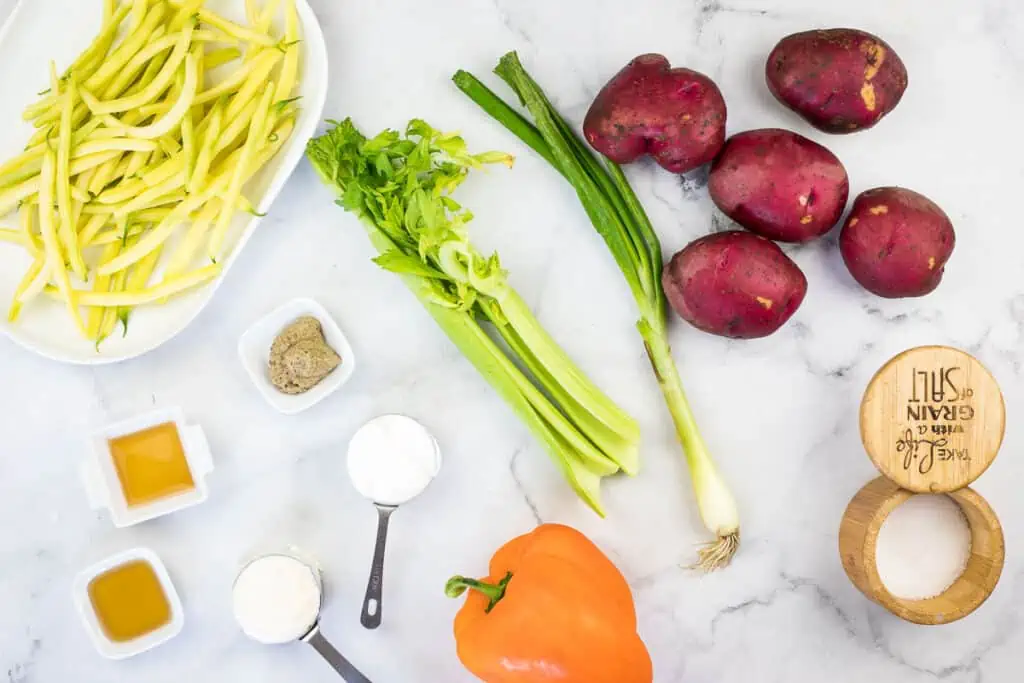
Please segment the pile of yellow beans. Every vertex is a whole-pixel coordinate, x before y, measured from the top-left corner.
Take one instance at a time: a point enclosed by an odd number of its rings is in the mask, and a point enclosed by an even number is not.
[[[31,264],[13,295],[7,318],[14,323],[25,306],[41,295],[61,299],[82,335],[99,343],[139,305],[154,304],[215,279],[231,246],[230,221],[237,211],[256,212],[242,191],[246,184],[278,151],[293,131],[297,110],[294,92],[299,78],[300,28],[294,0],[246,0],[247,25],[233,22],[204,7],[204,0],[103,0],[103,25],[94,40],[60,76],[52,62],[49,88],[23,114],[37,128],[22,153],[0,165],[0,215],[17,214],[17,227],[0,228],[0,240],[17,243],[31,254]],[[283,35],[274,35],[273,24],[283,12]],[[183,230],[172,248],[164,248],[179,229]]]

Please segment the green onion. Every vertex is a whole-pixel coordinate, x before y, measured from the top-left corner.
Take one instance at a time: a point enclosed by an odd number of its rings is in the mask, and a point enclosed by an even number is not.
[[[496,254],[484,256],[469,243],[466,227],[473,216],[450,196],[472,168],[492,163],[512,164],[512,156],[498,152],[470,155],[461,137],[439,132],[420,120],[411,121],[404,135],[388,129],[369,140],[347,119],[307,144],[307,156],[323,181],[337,193],[339,205],[360,217],[379,256],[374,260],[382,267],[399,275],[457,347],[517,413],[544,446],[579,496],[603,517],[600,501],[600,479],[620,471],[635,475],[638,469],[639,428],[636,422],[599,390],[545,331],[510,284]]]
[[[495,71],[511,88],[534,119],[533,124],[511,107],[470,73],[458,71],[453,78],[456,85],[480,107],[551,164],[575,189],[584,209],[598,232],[604,239],[623,274],[639,308],[640,316],[637,326],[672,417],[687,460],[701,516],[706,526],[717,539],[701,548],[697,566],[705,570],[714,570],[728,564],[739,546],[739,517],[734,498],[720,475],[700,434],[672,356],[667,334],[666,301],[661,283],[662,257],[660,242],[643,208],[620,168],[610,161],[598,159],[553,107],[539,86],[523,68],[516,53],[512,52],[502,57]]]

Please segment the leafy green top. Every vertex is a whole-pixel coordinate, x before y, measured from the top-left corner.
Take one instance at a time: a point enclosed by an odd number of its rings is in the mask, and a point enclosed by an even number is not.
[[[465,178],[469,169],[500,162],[512,167],[513,157],[502,152],[468,153],[465,141],[456,134],[439,132],[420,119],[410,121],[404,135],[389,129],[368,140],[349,119],[339,122],[331,120],[332,128],[307,144],[307,156],[324,181],[338,189],[338,204],[360,217],[389,240],[392,247],[375,259],[379,266],[396,273],[422,278],[428,300],[441,306],[468,311],[474,307],[480,294],[501,300],[507,290],[506,277],[496,253],[485,258],[468,241],[467,225],[474,216],[449,196]]]

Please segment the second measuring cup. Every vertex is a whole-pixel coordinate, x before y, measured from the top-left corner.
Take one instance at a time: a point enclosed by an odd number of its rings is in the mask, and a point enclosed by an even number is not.
[[[390,414],[380,416],[368,422],[359,429],[350,441],[347,457],[348,472],[357,491],[373,502],[378,512],[378,530],[373,562],[362,609],[361,622],[365,628],[374,629],[380,626],[382,618],[383,568],[388,527],[391,514],[401,505],[418,496],[438,474],[441,466],[441,454],[436,440],[425,427],[411,418],[402,415]]]

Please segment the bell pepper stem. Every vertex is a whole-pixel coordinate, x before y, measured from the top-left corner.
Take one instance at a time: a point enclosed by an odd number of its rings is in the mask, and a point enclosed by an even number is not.
[[[513,575],[510,571],[497,585],[461,576],[453,576],[446,584],[445,591],[446,597],[457,598],[464,594],[466,590],[472,589],[481,593],[490,600],[485,612],[489,612],[504,596],[508,585]]]

